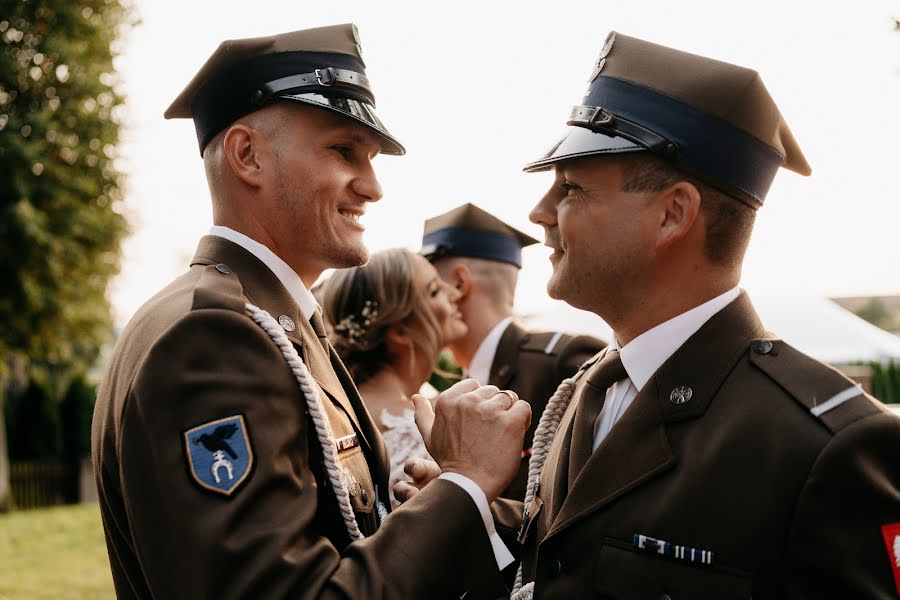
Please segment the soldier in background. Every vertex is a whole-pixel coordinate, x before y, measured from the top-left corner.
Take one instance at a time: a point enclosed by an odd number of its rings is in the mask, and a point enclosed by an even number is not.
[[[528,460],[537,420],[560,381],[573,375],[583,363],[603,347],[604,343],[589,335],[573,335],[562,332],[531,332],[513,319],[514,298],[521,261],[521,249],[539,242],[471,203],[467,203],[448,212],[426,220],[420,253],[430,260],[444,280],[454,286],[459,293],[457,303],[468,328],[466,335],[449,345],[455,360],[464,370],[464,374],[482,384],[511,389],[531,405],[534,418],[525,437],[520,468],[516,477],[501,496],[518,500],[524,499]]]

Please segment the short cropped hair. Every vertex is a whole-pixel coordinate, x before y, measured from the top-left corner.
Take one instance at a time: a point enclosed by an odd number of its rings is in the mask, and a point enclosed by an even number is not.
[[[689,182],[697,188],[701,197],[701,209],[708,223],[705,241],[705,252],[708,259],[715,264],[733,266],[740,264],[748,246],[755,220],[756,211],[744,202],[690,175],[659,158],[648,154],[642,154],[623,157],[621,162],[623,175],[622,191],[631,193],[660,191],[679,181]]]

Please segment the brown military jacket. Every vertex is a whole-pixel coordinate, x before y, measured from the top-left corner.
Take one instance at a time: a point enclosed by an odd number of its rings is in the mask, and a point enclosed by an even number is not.
[[[711,599],[833,598],[838,599],[896,598],[892,569],[897,563],[896,525],[900,522],[900,420],[838,372],[806,356],[765,332],[745,292],[734,302],[712,318],[655,373],[567,490],[568,451],[573,417],[582,396],[606,393],[590,385],[590,368],[581,379],[557,433],[540,480],[539,498],[529,506],[525,528],[524,581],[536,581],[534,598]]]
[[[502,389],[511,389],[531,405],[533,418],[524,440],[523,455],[518,475],[500,496],[518,500],[524,500],[532,441],[539,419],[548,401],[562,380],[575,374],[582,364],[606,345],[600,339],[585,335],[558,334],[554,332],[529,332],[513,321],[500,338],[490,372],[489,384]]]
[[[375,502],[389,508],[387,456],[379,433],[334,350],[323,346],[291,296],[264,264],[240,247],[220,237],[203,237],[190,269],[141,308],[120,336],[99,392],[93,423],[92,449],[104,526],[117,595],[121,598],[458,598],[467,589],[473,597],[503,589],[481,516],[471,498],[455,484],[440,480],[382,521]],[[277,318],[312,374],[335,439],[346,440],[337,446],[358,525],[367,538],[351,544],[322,464],[322,452],[297,381],[278,347],[244,310],[249,301]]]

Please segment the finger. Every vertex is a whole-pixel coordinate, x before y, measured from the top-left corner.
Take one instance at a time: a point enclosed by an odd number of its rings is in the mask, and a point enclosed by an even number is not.
[[[435,416],[433,408],[429,400],[420,394],[414,394],[412,397],[415,407],[415,421],[425,443],[426,448],[430,448],[431,442],[431,432]]]
[[[489,399],[499,393],[499,388],[493,385],[485,385],[487,386],[482,386],[468,394],[473,397],[478,401],[481,401]]]
[[[409,476],[413,478],[413,484],[419,487],[440,475],[440,467],[433,461],[414,457],[406,460],[404,466],[404,472]]]
[[[516,422],[518,421],[523,431],[527,430],[530,426],[532,417],[532,410],[530,405],[526,401],[518,400],[506,413],[508,418]]]
[[[471,378],[458,381],[438,396],[439,398],[442,396],[457,396],[477,390],[480,386],[477,380]]]
[[[394,497],[400,502],[402,503],[407,501],[417,494],[420,490],[409,482],[401,481],[395,484],[393,488]]]
[[[499,391],[490,398],[482,402],[481,405],[485,410],[496,410],[503,411],[510,410],[519,399],[513,397],[511,394],[504,390],[505,391]]]

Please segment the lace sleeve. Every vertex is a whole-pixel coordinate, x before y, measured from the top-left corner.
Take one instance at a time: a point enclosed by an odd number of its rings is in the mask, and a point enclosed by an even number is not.
[[[402,471],[407,458],[414,457],[431,459],[425,447],[424,441],[415,423],[413,410],[407,409],[400,415],[395,415],[385,410],[381,411],[380,419],[385,429],[383,436],[390,458],[391,468],[389,482],[389,489],[393,490],[393,485],[398,481],[411,479]],[[396,508],[400,504],[394,499],[392,491],[391,498],[392,506]]]

